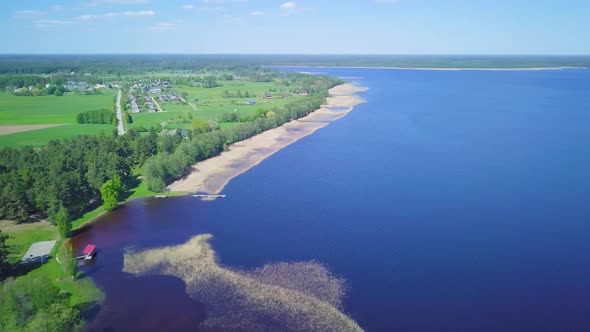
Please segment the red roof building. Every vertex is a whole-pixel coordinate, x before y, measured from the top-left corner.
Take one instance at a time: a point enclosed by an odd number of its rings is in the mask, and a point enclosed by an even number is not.
[[[96,247],[95,245],[91,244],[90,244],[86,246],[82,253],[85,255],[91,255],[94,251]]]

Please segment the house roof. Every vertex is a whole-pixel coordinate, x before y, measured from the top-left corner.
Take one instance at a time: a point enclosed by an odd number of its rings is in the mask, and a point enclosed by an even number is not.
[[[96,246],[92,244],[88,244],[85,248],[82,253],[86,255],[88,255],[90,254],[95,250]]]
[[[21,261],[24,262],[35,261],[39,259],[43,259],[49,256],[56,242],[55,240],[53,241],[46,241],[33,243],[27,251],[23,257]]]

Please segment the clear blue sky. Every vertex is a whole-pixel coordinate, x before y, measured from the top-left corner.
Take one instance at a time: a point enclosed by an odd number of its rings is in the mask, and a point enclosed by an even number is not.
[[[48,0],[21,0],[0,2],[0,30],[2,34],[0,53],[236,53],[427,54],[590,54],[590,0],[318,0],[275,1],[271,0],[78,0],[71,1]]]

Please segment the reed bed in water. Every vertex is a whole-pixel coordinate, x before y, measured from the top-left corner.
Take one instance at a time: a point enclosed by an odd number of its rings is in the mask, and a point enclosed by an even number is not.
[[[124,256],[124,271],[138,275],[159,274],[171,275],[181,278],[187,284],[187,291],[192,298],[207,306],[207,318],[202,324],[202,328],[214,330],[257,331],[287,330],[300,331],[358,331],[362,330],[354,321],[339,310],[345,291],[345,280],[334,277],[327,269],[317,262],[281,263],[268,265],[250,272],[237,271],[224,268],[217,263],[215,253],[209,244],[210,234],[196,236],[184,244],[139,252],[129,251]]]

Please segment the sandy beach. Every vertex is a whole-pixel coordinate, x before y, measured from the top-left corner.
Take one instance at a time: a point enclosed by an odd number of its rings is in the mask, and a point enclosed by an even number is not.
[[[173,183],[166,187],[173,192],[184,192],[214,194],[219,194],[231,179],[245,172],[281,149],[345,116],[357,105],[365,101],[355,93],[366,91],[365,87],[350,83],[346,83],[330,89],[326,105],[304,117],[289,122],[281,126],[264,132],[248,139],[232,144],[228,150],[215,157],[200,162],[192,166],[192,171],[188,176]]]

